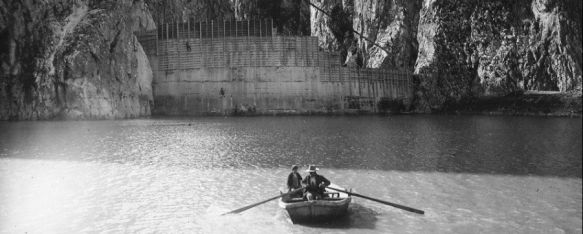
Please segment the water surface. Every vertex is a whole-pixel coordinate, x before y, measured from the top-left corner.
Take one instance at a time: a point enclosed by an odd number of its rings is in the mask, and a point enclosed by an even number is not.
[[[581,233],[582,194],[581,159],[582,150],[581,119],[524,117],[456,116],[379,116],[325,117],[303,117],[179,118],[112,121],[40,122],[0,122],[0,233],[29,232],[129,232],[144,231],[214,233],[314,233],[329,232],[352,233],[511,233]],[[293,225],[273,201],[238,215],[222,216],[218,214],[274,196],[282,189],[291,164],[303,164],[314,163],[323,169],[319,172],[334,182],[362,194],[424,210],[426,214],[422,216],[356,197],[351,205],[348,217],[329,224],[315,225]]]

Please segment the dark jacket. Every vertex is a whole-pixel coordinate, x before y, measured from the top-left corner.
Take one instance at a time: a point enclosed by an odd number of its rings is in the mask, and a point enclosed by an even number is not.
[[[306,192],[310,192],[312,193],[316,192],[322,194],[324,193],[325,189],[320,187],[319,185],[323,182],[326,186],[330,185],[330,181],[323,176],[316,174],[315,175],[315,179],[316,183],[310,183],[310,181],[313,176],[309,174],[302,180],[302,184],[307,187],[306,188]]]
[[[293,189],[297,189],[297,188],[301,187],[301,183],[302,179],[301,175],[299,173],[295,173],[297,177],[297,187],[294,187],[294,181],[296,178],[294,176],[294,172],[291,172],[288,176],[287,182],[287,186],[289,190]]]

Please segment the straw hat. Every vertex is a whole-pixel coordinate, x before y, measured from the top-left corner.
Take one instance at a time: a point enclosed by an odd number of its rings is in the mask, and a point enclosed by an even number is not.
[[[308,172],[315,172],[320,169],[318,168],[314,165],[309,165],[307,170],[305,171]]]

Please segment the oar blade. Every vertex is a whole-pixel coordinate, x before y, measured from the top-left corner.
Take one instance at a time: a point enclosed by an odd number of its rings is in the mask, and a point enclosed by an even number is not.
[[[225,213],[221,214],[222,217],[222,215],[233,214],[237,214],[249,209],[253,208],[254,207],[270,201],[278,198],[284,195],[279,195],[260,202],[249,205],[232,211]]]
[[[287,193],[281,194],[277,196],[267,199],[263,201],[252,204],[238,209],[221,214],[221,216],[229,214],[235,214],[240,213],[244,211],[252,208],[270,201],[281,197],[283,196],[297,192],[303,189],[304,188],[300,188],[296,189]]]

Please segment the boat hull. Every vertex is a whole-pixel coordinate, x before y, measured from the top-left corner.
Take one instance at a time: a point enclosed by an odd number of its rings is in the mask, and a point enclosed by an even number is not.
[[[351,197],[342,193],[335,193],[336,196],[319,200],[305,201],[300,198],[288,200],[283,198],[279,200],[279,206],[287,211],[290,218],[294,223],[305,222],[320,222],[337,218],[346,215],[348,210],[348,207],[351,201]]]

